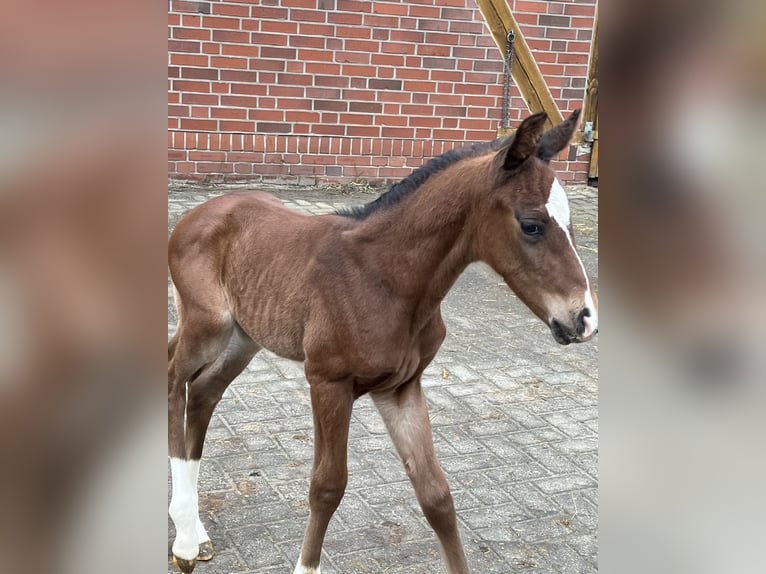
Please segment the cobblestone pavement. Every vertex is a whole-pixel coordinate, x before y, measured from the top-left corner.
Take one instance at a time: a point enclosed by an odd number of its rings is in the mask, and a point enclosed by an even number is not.
[[[598,342],[563,347],[556,344],[547,328],[513,295],[497,275],[481,263],[468,267],[442,305],[449,335],[422,380],[430,408],[436,449],[454,495],[461,534],[473,573],[584,574],[597,572],[597,364]],[[211,562],[197,564],[198,574],[289,574],[296,563],[308,511],[307,500],[313,441],[309,394],[301,365],[262,351],[227,391],[214,416],[205,447],[199,484],[201,515],[218,553]],[[362,397],[355,405],[350,434],[348,489],[327,533],[322,560],[322,574],[444,573],[434,535],[421,513],[407,477],[369,397]],[[597,190],[581,186],[568,189],[576,237],[587,271],[597,285]],[[346,205],[364,203],[375,196],[356,192],[347,196],[334,189],[304,189],[258,186],[274,193],[292,208],[322,214]],[[169,193],[169,226],[187,209],[226,190],[175,186]],[[176,319],[169,287],[168,331],[174,332]],[[168,550],[175,533],[169,520]]]

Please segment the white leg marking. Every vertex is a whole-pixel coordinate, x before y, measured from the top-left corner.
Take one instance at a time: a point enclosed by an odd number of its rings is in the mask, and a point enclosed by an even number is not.
[[[169,513],[176,527],[176,536],[172,548],[173,554],[182,559],[191,560],[197,557],[199,550],[199,541],[196,523],[198,522],[198,498],[196,484],[196,480],[199,470],[199,461],[189,461],[177,458],[170,458],[172,478],[172,493]]]
[[[585,331],[582,336],[585,338],[591,335],[598,327],[598,314],[592,294],[591,288],[588,276],[582,261],[574,246],[572,238],[569,231],[570,223],[570,211],[568,199],[564,190],[557,178],[554,177],[546,207],[550,216],[555,220],[563,230],[575,255],[582,270],[586,285],[586,289],[584,297],[584,306],[590,311],[590,317],[585,318]]]
[[[319,566],[316,568],[307,567],[302,565],[302,557],[298,559],[298,563],[295,569],[293,574],[321,574],[321,569]]]

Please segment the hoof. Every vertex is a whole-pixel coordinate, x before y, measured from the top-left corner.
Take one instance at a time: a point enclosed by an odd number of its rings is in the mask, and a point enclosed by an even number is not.
[[[211,541],[207,541],[199,544],[199,553],[197,557],[197,561],[208,561],[213,558],[214,554],[213,546]]]
[[[196,563],[196,559],[189,560],[183,559],[173,555],[173,562],[178,569],[184,574],[191,574],[194,568]]]

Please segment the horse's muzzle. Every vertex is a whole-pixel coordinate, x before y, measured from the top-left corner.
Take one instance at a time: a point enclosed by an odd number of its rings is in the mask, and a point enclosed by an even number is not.
[[[590,340],[598,333],[598,329],[591,317],[590,311],[585,307],[577,315],[571,327],[566,326],[561,322],[556,319],[552,319],[550,323],[551,332],[554,338],[559,344],[566,345],[573,343],[577,343],[586,342]]]

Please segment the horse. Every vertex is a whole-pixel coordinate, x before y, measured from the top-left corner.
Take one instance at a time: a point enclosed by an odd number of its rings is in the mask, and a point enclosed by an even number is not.
[[[570,142],[580,111],[576,110],[563,122],[545,131],[546,113],[529,115],[512,136],[449,152],[431,160],[369,204],[322,215],[307,215],[290,210],[273,196],[253,190],[216,197],[184,214],[169,238],[168,259],[179,323],[168,349],[168,433],[172,491],[169,513],[177,529],[172,549],[174,563],[185,574],[191,573],[197,560],[209,560],[213,554],[213,546],[198,515],[197,480],[205,436],[213,411],[228,386],[262,347],[291,360],[302,361],[310,390],[315,443],[309,494],[309,517],[294,574],[320,574],[320,553],[329,522],[343,496],[347,482],[347,446],[352,406],[358,397],[369,393],[384,422],[425,516],[436,535],[443,561],[449,574],[469,573],[449,486],[435,454],[426,400],[421,385],[422,372],[435,356],[447,333],[439,305],[464,269],[473,261],[484,261],[496,271],[526,306],[548,326],[554,339],[562,345],[590,341],[598,330],[597,298],[575,246],[566,194],[549,163]]]

